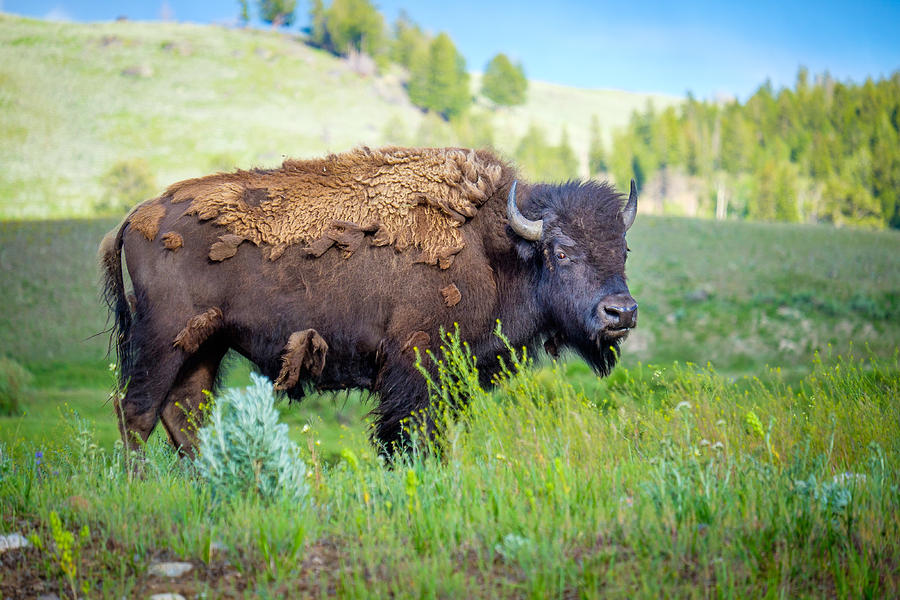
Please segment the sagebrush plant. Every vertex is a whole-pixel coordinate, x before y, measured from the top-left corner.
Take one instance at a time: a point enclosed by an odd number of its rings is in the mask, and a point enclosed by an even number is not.
[[[29,372],[15,360],[4,356],[0,356],[0,416],[8,416],[20,414],[20,401],[32,378]]]
[[[251,373],[251,385],[242,389],[229,389],[216,399],[209,415],[209,423],[198,430],[198,455],[194,462],[201,477],[207,481],[215,498],[232,497],[252,492],[265,500],[273,500],[284,497],[300,502],[308,495],[309,487],[305,480],[306,468],[297,445],[288,439],[288,426],[279,422],[279,414],[274,405],[275,399],[273,385],[266,377]]]

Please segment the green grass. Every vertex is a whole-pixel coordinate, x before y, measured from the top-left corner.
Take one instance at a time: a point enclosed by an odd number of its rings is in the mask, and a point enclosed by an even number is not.
[[[284,156],[305,157],[340,151],[362,144],[376,146],[398,138],[398,127],[405,143],[457,144],[461,142],[448,126],[424,121],[423,113],[408,102],[401,72],[395,68],[376,78],[358,77],[343,60],[305,45],[297,37],[276,32],[183,24],[127,22],[84,24],[41,21],[0,14],[0,189],[0,218],[52,218],[90,216],[117,191],[104,182],[115,164],[137,160],[145,163],[159,190],[176,181],[218,170],[279,165]],[[555,142],[565,125],[575,150],[585,166],[591,115],[596,114],[606,133],[626,123],[631,111],[643,108],[650,95],[601,90],[586,91],[534,82],[528,105],[493,115],[498,149],[511,152],[531,121],[541,124]],[[678,99],[659,96],[653,101],[660,106]],[[480,106],[475,113],[491,112]]]
[[[214,596],[338,595],[342,597],[698,597],[895,597],[900,591],[896,567],[900,558],[900,424],[900,354],[887,358],[830,357],[831,364],[818,363],[797,388],[776,381],[733,383],[710,370],[676,367],[647,376],[628,370],[588,394],[577,392],[561,370],[511,372],[493,396],[479,389],[468,371],[449,373],[473,399],[462,417],[447,426],[439,454],[415,455],[386,469],[361,434],[342,439],[342,460],[323,463],[309,432],[301,455],[310,467],[310,502],[266,505],[251,497],[217,503],[186,463],[178,463],[165,448],[151,443],[142,477],[134,478],[117,453],[97,449],[90,426],[73,419],[66,442],[37,456],[29,444],[7,447],[0,468],[0,511],[4,525],[34,536],[37,545],[13,556],[0,586],[5,595],[16,582],[43,593],[76,587],[88,596],[116,598],[163,590]],[[88,531],[78,538],[74,574],[65,578],[48,524],[56,512],[67,532]],[[163,581],[148,574],[148,563],[161,559],[188,560],[196,568],[178,581]]]

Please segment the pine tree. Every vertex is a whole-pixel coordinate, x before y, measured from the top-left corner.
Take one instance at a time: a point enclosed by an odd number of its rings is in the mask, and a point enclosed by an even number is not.
[[[589,149],[588,160],[589,172],[591,176],[601,173],[605,173],[609,171],[609,166],[606,159],[606,154],[601,136],[599,121],[596,115],[593,115],[591,119]]]
[[[532,123],[518,145],[515,155],[517,163],[531,179],[545,181],[566,181],[577,176],[578,163],[574,152],[569,144],[567,131],[563,129],[560,144],[555,146],[549,144],[543,131],[536,125]]]
[[[270,23],[274,27],[293,25],[296,7],[296,0],[259,0],[258,5],[260,17],[264,22]]]
[[[441,33],[431,42],[427,56],[419,58],[414,57],[408,89],[411,101],[418,106],[435,112],[448,119],[462,114],[471,102],[469,87],[469,78],[463,57],[458,53],[452,41],[447,34]]]
[[[351,52],[362,52],[374,57],[381,54],[385,51],[386,44],[385,27],[383,17],[369,0],[333,0],[331,4],[324,12],[325,27],[328,36],[330,49],[336,53],[345,55]]]
[[[310,17],[310,41],[315,45],[324,48],[328,48],[331,46],[327,30],[325,9],[322,0],[311,0],[311,4],[309,13]]]
[[[249,13],[249,9],[248,0],[239,0],[239,8],[240,6],[239,18],[241,25],[244,26],[248,23],[250,18]]]
[[[496,104],[506,106],[520,105],[526,101],[527,81],[521,64],[514,65],[505,54],[499,53],[487,64],[482,83],[482,93]]]
[[[401,11],[400,15],[394,25],[394,35],[391,47],[391,60],[409,69],[418,56],[420,58],[428,52],[430,40],[417,24],[413,23],[405,12]]]

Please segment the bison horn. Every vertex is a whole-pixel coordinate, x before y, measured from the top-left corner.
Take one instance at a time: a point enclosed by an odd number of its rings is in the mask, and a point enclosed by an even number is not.
[[[622,211],[622,216],[626,231],[631,227],[635,220],[637,208],[637,196],[635,180],[632,178],[630,186],[630,194],[627,202]]]
[[[523,216],[518,207],[516,201],[516,193],[517,181],[514,181],[509,193],[507,205],[507,213],[509,224],[512,230],[521,237],[530,241],[536,241],[540,239],[542,234],[543,224],[543,220],[530,220]]]

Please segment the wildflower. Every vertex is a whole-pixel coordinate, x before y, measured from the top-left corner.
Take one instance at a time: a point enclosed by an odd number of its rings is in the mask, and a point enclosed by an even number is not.
[[[310,428],[309,424],[305,424],[302,428],[301,430],[301,434],[303,434],[307,433],[310,429]]]
[[[718,441],[712,445],[712,449],[718,451],[724,450],[724,445],[722,442]]]
[[[675,406],[675,410],[679,410],[683,408],[685,408],[689,410],[692,408],[691,404],[687,401],[681,401]]]
[[[39,450],[35,452],[35,464],[38,465],[42,464],[43,452]]]
[[[708,440],[704,438],[699,443],[700,446],[709,446],[710,444],[709,440]]]
[[[109,371],[115,371],[117,366],[116,363],[109,363],[108,368]]]
[[[497,454],[496,455],[496,459],[500,461],[505,461],[506,459],[505,455],[499,453]]]

